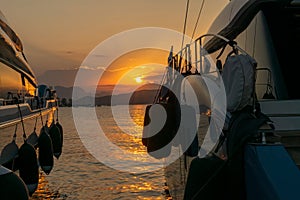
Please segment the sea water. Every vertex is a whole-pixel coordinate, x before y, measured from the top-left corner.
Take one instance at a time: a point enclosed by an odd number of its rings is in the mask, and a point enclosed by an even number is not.
[[[48,176],[40,170],[40,175],[39,186],[37,190],[30,199],[70,199],[74,200],[103,199],[161,199],[169,199],[170,197],[166,194],[165,179],[163,169],[145,173],[139,174],[124,172],[110,168],[94,158],[84,146],[79,136],[74,123],[72,112],[72,108],[62,107],[59,110],[59,121],[62,125],[64,130],[64,138],[62,154],[59,159],[54,159],[54,167]],[[112,142],[122,148],[129,148],[136,153],[145,153],[146,149],[142,144],[140,137],[131,137],[135,134],[141,136],[144,117],[145,105],[130,105],[130,114],[136,125],[134,126],[127,126],[125,116],[122,122],[122,115],[118,117],[120,122],[118,127],[111,111],[111,107],[107,106],[96,107],[96,112],[101,126],[105,133]],[[1,135],[0,146],[1,148],[13,138],[14,127],[12,127],[1,130]],[[27,136],[33,131],[34,124],[34,120],[25,123],[25,127]],[[18,145],[21,146],[22,142],[22,133],[20,124],[18,130]],[[118,106],[117,109],[128,109],[128,106]],[[38,120],[38,132],[41,123]],[[124,130],[130,131],[130,135],[124,132]],[[123,126],[122,131],[119,126]],[[114,157],[119,155],[110,155]]]

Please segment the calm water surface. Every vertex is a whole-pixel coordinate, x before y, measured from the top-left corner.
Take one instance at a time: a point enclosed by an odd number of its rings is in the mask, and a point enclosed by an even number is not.
[[[63,152],[59,159],[54,161],[54,167],[50,174],[46,175],[41,171],[39,188],[30,199],[83,199],[163,199],[171,198],[166,195],[165,189],[165,179],[163,169],[157,171],[141,174],[132,174],[118,171],[106,166],[94,158],[84,147],[78,135],[73,121],[71,108],[59,108],[59,120],[64,129],[64,141]],[[108,138],[117,145],[123,148],[129,149],[137,153],[145,153],[145,148],[139,139],[131,136],[121,131],[116,125],[114,121],[109,107],[104,106],[102,107],[97,107],[96,111],[101,125]],[[141,105],[130,106],[130,113],[136,124],[134,127],[126,127],[126,119],[124,119],[123,128],[127,129],[132,133],[137,135],[142,133],[142,128],[145,106]],[[3,129],[5,137],[0,143],[1,148],[11,140],[14,131],[14,127]],[[26,122],[25,125],[27,134],[33,131],[34,122]],[[18,137],[21,141],[21,131],[19,128]],[[126,109],[125,106],[119,106],[120,109]],[[19,140],[19,147],[22,143]]]

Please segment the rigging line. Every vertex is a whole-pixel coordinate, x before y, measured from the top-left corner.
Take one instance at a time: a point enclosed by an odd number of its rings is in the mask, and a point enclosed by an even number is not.
[[[59,108],[58,102],[59,101],[55,100],[56,104],[56,112],[57,116],[56,114],[57,119],[56,117],[56,122],[60,121],[58,119],[58,106]]]
[[[166,67],[163,77],[159,86],[159,88],[156,93],[153,104],[157,103],[158,102],[159,94],[162,89],[163,84],[166,78],[168,70],[167,72],[167,68]]]
[[[36,129],[38,117],[36,117],[35,120],[34,131],[36,131]]]
[[[187,0],[186,9],[185,18],[184,23],[183,34],[182,39],[181,50],[183,47],[185,34],[186,30],[186,26],[188,14],[189,6],[189,0]]]
[[[17,105],[19,113],[20,118],[23,131],[23,136],[24,142],[26,139],[26,135],[25,131],[24,122],[21,109],[18,101]],[[19,101],[18,98],[17,100]]]
[[[202,0],[202,3],[199,11],[198,14],[194,29],[192,35],[190,42],[191,44],[192,42],[193,37],[194,39],[194,35],[196,31],[200,17],[201,16],[205,1],[206,0]]]
[[[13,138],[14,142],[16,140],[17,134],[16,135],[17,132],[18,124],[16,124],[14,133]]]
[[[42,126],[42,129],[44,127],[43,118],[41,109],[42,109],[39,102],[38,103],[38,107],[40,115],[41,122]]]

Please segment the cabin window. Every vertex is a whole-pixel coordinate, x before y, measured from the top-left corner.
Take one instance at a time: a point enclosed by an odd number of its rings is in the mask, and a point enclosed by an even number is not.
[[[25,80],[25,86],[24,91],[25,89],[24,94],[24,95],[29,96],[35,96],[35,94],[36,88],[29,82],[27,78],[23,79]]]
[[[34,96],[35,92],[35,88],[28,80],[25,76],[23,76],[18,72],[13,69],[9,66],[1,62],[0,63],[0,99],[6,99],[8,95],[8,93],[12,93],[13,95],[20,94],[28,96]]]
[[[1,62],[0,63],[0,74],[1,84],[0,89],[1,87],[0,94],[0,98],[6,98],[8,94],[8,92],[15,93],[15,94],[20,92],[22,89],[22,84],[21,77],[20,73],[12,69],[12,68]]]

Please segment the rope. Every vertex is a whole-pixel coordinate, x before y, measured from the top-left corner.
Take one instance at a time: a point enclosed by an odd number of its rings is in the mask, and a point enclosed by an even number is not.
[[[57,113],[56,118],[56,122],[60,121],[58,119],[58,102],[56,100],[56,115]]]
[[[48,116],[47,114],[46,119],[45,125],[48,126]]]
[[[13,138],[14,142],[15,141],[17,136],[16,131],[17,133],[18,124],[16,124],[14,133]]]
[[[55,119],[55,115],[53,116],[52,117],[51,126],[53,122],[54,124]],[[45,126],[46,125],[47,127],[49,116],[49,115],[47,115],[46,122]],[[52,101],[50,104],[50,108],[52,109],[53,108]],[[54,112],[54,114],[55,114],[55,113]]]
[[[38,103],[39,106],[38,107],[40,114],[41,124],[42,122],[42,127],[44,127],[43,119],[40,105]]]
[[[56,122],[60,121],[58,119],[58,107],[56,110]]]
[[[35,120],[34,131],[36,131],[37,121],[38,117],[36,117]]]
[[[21,121],[23,132],[23,136],[24,142],[26,140],[26,136],[24,124],[23,118],[21,110],[19,103],[18,101],[17,107],[18,105],[19,115],[21,119]]]
[[[184,38],[186,30],[186,26],[188,14],[189,6],[189,0],[187,0],[186,9],[185,18],[184,23],[183,34],[182,39],[181,50],[183,48],[184,40]]]
[[[168,70],[168,68],[166,68],[162,79],[160,85],[159,84],[159,89],[157,91],[154,99],[153,104],[157,103],[159,99],[158,100],[159,96],[159,95],[161,91],[163,84],[163,83],[165,80]]]
[[[191,43],[193,38],[194,38],[194,35],[196,31],[200,17],[201,16],[205,1],[206,0],[202,0],[202,3],[198,13],[198,15],[195,25],[192,35],[190,43]]]

